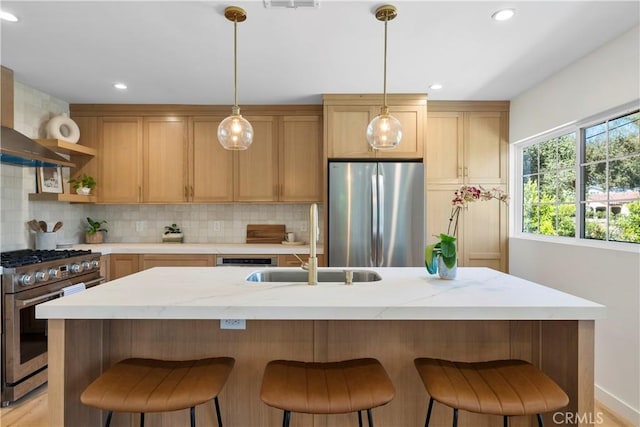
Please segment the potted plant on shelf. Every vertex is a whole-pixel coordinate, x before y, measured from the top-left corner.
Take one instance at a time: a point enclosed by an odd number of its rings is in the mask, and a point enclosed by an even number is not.
[[[82,175],[75,178],[72,178],[68,181],[76,191],[77,194],[84,195],[89,195],[91,191],[96,185],[95,179],[91,176],[84,173]]]
[[[162,241],[168,243],[182,243],[183,239],[183,234],[179,226],[175,223],[164,227],[165,230],[162,237]]]
[[[102,226],[108,222],[104,220],[94,220],[87,216],[88,227],[85,236],[87,244],[98,244],[104,242],[104,235],[108,230]]]
[[[466,207],[469,203],[477,201],[485,201],[495,199],[505,203],[508,203],[508,195],[499,189],[486,190],[481,186],[476,187],[472,186],[463,185],[459,190],[455,191],[451,209],[447,233],[440,233],[438,242],[425,246],[425,266],[430,274],[438,274],[441,279],[455,279],[457,271],[457,250],[456,243],[458,231],[458,222],[460,213],[462,208]]]

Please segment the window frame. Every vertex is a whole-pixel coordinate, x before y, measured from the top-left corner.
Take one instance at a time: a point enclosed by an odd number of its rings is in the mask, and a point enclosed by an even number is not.
[[[552,129],[515,142],[511,144],[510,185],[512,196],[512,203],[510,203],[510,214],[513,219],[510,223],[510,236],[527,240],[534,240],[575,245],[619,250],[627,252],[640,252],[640,243],[591,239],[582,237],[585,224],[582,198],[583,178],[581,170],[584,151],[584,136],[585,128],[635,112],[640,109],[640,99],[639,99],[583,119],[563,124]],[[576,178],[575,209],[576,215],[575,236],[560,236],[523,232],[523,153],[526,148],[574,132],[576,136],[576,156],[574,168]],[[609,234],[607,229],[607,239]]]

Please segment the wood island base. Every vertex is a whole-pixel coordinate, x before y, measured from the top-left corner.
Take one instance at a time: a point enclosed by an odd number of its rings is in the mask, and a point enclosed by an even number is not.
[[[545,425],[556,425],[555,421],[580,420],[589,422],[594,416],[565,417],[563,413],[594,414],[594,320],[539,321],[535,320],[436,320],[247,320],[246,330],[221,330],[219,320],[75,320],[49,319],[49,398],[50,426],[104,425],[105,413],[81,404],[79,398],[84,388],[109,366],[127,357],[145,357],[177,359],[217,356],[229,356],[236,359],[236,364],[220,397],[223,421],[226,426],[261,427],[281,425],[282,413],[261,403],[259,394],[264,366],[272,359],[291,359],[309,361],[330,361],[362,357],[375,357],[383,364],[396,388],[396,396],[392,403],[373,410],[376,426],[411,427],[424,425],[428,397],[413,365],[415,357],[445,358],[466,361],[511,358],[520,358],[531,362],[552,377],[570,396],[570,404],[561,415],[546,414]],[[303,427],[354,426],[354,414],[328,416],[292,414],[292,425]],[[146,415],[149,425],[164,426],[188,424],[188,410]],[[474,414],[460,411],[459,426],[502,426],[502,417]],[[198,426],[216,426],[214,405],[210,403],[196,407]],[[431,426],[451,426],[452,411],[442,405],[434,405]],[[111,426],[137,426],[138,414],[114,413]],[[509,424],[514,427],[534,426],[534,417],[513,417]]]

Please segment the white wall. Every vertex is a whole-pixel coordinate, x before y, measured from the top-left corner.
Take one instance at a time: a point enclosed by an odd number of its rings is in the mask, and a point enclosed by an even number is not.
[[[567,244],[523,238],[516,234],[510,238],[509,257],[510,273],[607,305],[607,319],[596,321],[595,336],[595,367],[596,399],[626,418],[634,425],[640,425],[640,245],[626,244],[628,251]],[[510,140],[514,142],[570,122],[583,119],[640,98],[640,27],[636,27],[620,37],[589,54],[511,101],[510,124]],[[511,182],[512,188],[519,184]]]

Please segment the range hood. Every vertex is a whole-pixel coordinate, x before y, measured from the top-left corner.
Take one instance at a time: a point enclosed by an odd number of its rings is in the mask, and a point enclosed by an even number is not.
[[[64,166],[75,167],[75,164],[69,161],[45,147],[41,145],[17,131],[6,126],[2,126],[0,138],[0,162],[5,163],[22,166],[39,167],[47,167]]]

